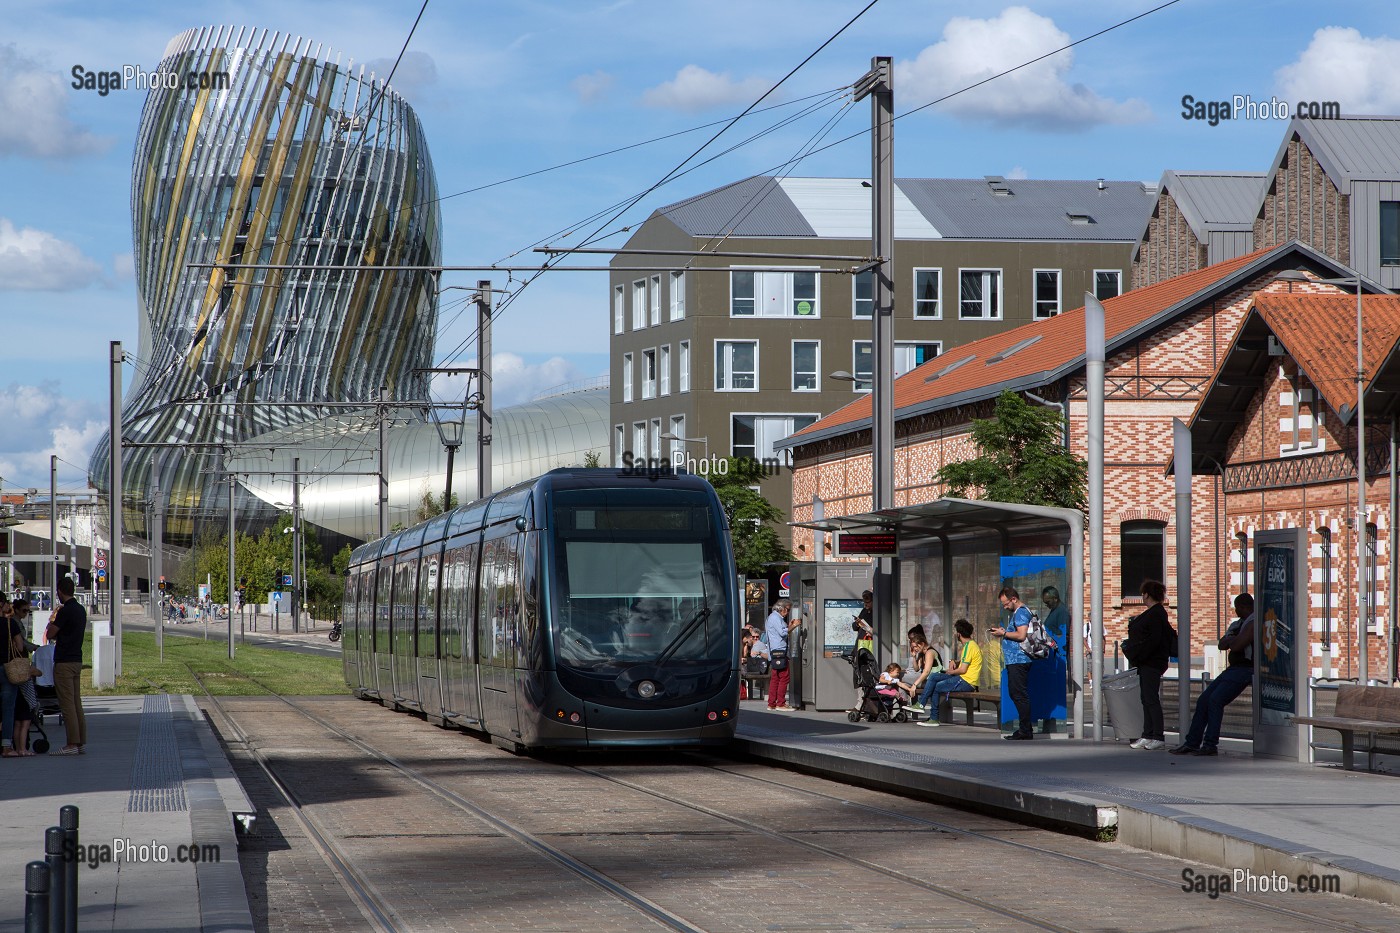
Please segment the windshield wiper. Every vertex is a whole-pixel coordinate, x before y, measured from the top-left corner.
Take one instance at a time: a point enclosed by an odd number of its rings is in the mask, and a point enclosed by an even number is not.
[[[706,603],[685,626],[652,663],[657,666],[664,664],[711,614],[711,610]]]

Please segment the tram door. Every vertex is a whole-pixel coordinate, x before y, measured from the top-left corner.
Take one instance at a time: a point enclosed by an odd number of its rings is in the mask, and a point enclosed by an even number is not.
[[[449,549],[444,562],[441,602],[440,642],[444,717],[456,725],[478,726],[480,719],[476,671],[473,659],[472,619],[475,605],[476,567],[479,546],[473,545]]]
[[[520,735],[514,684],[514,670],[516,666],[516,634],[519,612],[518,586],[520,533],[484,541],[477,620],[477,651],[481,691],[482,712],[488,731],[503,736]]]
[[[439,553],[440,545],[426,546],[419,571],[417,609],[416,650],[417,695],[424,712],[434,717],[439,716],[442,706],[438,668],[439,656],[438,644],[439,596],[441,578]]]
[[[374,619],[374,628],[372,648],[373,656],[369,670],[372,679],[369,685],[381,699],[392,700],[393,692],[390,646],[390,631],[391,601],[393,593],[393,565],[390,558],[379,561],[376,576],[376,595]]]
[[[394,701],[408,705],[418,705],[418,697],[415,653],[417,572],[420,561],[415,550],[412,557],[400,560],[393,568],[393,592],[391,626],[392,678]]]
[[[342,625],[342,671],[345,682],[353,688],[359,686],[358,659],[356,635],[356,623],[358,604],[358,593],[361,583],[361,575],[355,574],[348,578],[340,617]]]

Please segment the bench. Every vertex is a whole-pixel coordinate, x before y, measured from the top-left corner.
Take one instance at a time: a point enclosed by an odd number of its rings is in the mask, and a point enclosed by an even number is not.
[[[1376,735],[1400,735],[1400,688],[1351,685],[1341,685],[1338,689],[1334,715],[1329,717],[1293,717],[1293,723],[1340,731],[1342,737],[1343,765],[1345,770],[1353,770],[1354,758],[1354,735],[1359,732],[1368,735],[1368,770],[1375,771],[1377,750],[1375,745]]]
[[[763,699],[771,676],[769,673],[755,673],[741,672],[741,680],[748,685],[747,695],[749,699]]]
[[[998,729],[1000,722],[1000,711],[1001,697],[1000,693],[992,693],[979,690],[974,692],[959,692],[944,694],[948,700],[958,700],[964,702],[966,713],[966,725],[973,726],[974,705],[979,710],[982,703],[988,703],[993,706],[997,714]],[[939,710],[939,720],[944,721],[951,721],[951,704],[949,704],[949,715],[945,718]]]

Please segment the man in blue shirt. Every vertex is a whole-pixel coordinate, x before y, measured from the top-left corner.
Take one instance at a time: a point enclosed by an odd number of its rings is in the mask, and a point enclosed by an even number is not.
[[[788,703],[786,697],[789,686],[790,672],[788,668],[788,639],[790,632],[800,624],[799,620],[788,621],[788,615],[791,609],[791,600],[781,599],[775,603],[766,621],[765,630],[770,656],[770,677],[768,709],[778,711],[793,711],[794,707]]]
[[[1033,738],[1029,689],[1029,676],[1031,660],[1024,652],[1022,645],[1027,636],[1031,618],[1030,610],[1021,602],[1018,591],[1009,585],[999,591],[999,600],[1003,609],[1011,613],[1011,619],[1007,627],[992,627],[989,634],[1002,639],[1002,651],[1005,664],[1008,693],[1017,710],[1018,718],[1018,729],[1003,737],[1008,740],[1029,740]]]

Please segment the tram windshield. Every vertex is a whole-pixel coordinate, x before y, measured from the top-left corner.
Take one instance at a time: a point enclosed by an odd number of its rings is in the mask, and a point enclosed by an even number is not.
[[[560,490],[555,497],[555,656],[562,665],[594,669],[643,663],[706,663],[727,659],[732,645],[718,534],[720,530],[705,495],[691,490]]]

